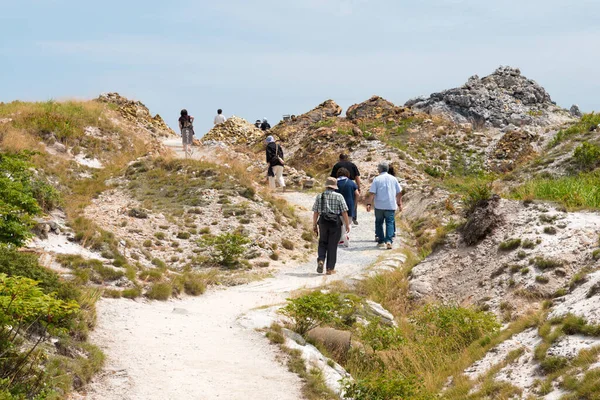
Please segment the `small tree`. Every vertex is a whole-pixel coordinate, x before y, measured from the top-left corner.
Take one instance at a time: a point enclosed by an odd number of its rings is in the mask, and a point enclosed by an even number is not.
[[[37,282],[23,277],[9,277],[5,274],[0,274],[0,355],[0,393],[9,393],[17,398],[34,398],[42,391],[44,370],[39,366],[45,355],[39,344],[49,339],[48,333],[53,334],[66,333],[65,326],[72,316],[78,312],[80,306],[74,301],[66,302],[58,299],[52,294],[46,294],[37,286]]]
[[[213,262],[226,267],[231,268],[237,267],[240,262],[239,258],[246,252],[250,240],[244,236],[236,233],[224,233],[217,236],[209,236],[201,239],[200,244],[211,249],[212,251],[210,255]]]

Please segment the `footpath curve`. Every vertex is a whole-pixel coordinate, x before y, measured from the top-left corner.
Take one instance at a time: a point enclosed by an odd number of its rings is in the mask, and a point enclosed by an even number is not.
[[[373,241],[374,214],[359,211],[359,225],[353,228],[351,247],[338,252],[337,275],[327,276],[316,274],[316,253],[306,263],[282,268],[271,278],[231,288],[213,288],[200,297],[189,297],[164,302],[120,299],[103,299],[97,304],[98,324],[91,336],[91,341],[100,346],[107,356],[106,368],[89,386],[86,394],[73,397],[97,400],[179,399],[278,400],[302,400],[300,379],[278,360],[278,352],[261,333],[243,327],[239,322],[239,318],[254,308],[282,303],[294,290],[315,287],[337,280],[344,280],[359,275],[382,254]],[[292,192],[281,195],[295,206],[303,218],[309,219],[314,195]],[[183,154],[179,140],[170,140],[165,142],[180,158]],[[198,150],[193,158],[201,156]]]

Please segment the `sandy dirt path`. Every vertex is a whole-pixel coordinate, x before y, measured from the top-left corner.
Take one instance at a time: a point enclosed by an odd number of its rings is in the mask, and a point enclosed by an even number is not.
[[[316,274],[316,256],[306,263],[281,269],[271,278],[237,287],[212,289],[202,296],[164,302],[140,300],[102,299],[98,304],[98,324],[90,340],[99,345],[108,357],[105,369],[89,386],[83,398],[100,400],[135,399],[213,399],[295,400],[302,399],[300,379],[278,360],[277,348],[269,344],[261,333],[243,327],[238,319],[253,308],[284,302],[291,292],[297,289],[315,287],[334,280],[342,280],[358,275],[381,254],[373,241],[374,214],[359,211],[360,224],[352,230],[352,247],[338,251],[337,275],[327,276]],[[302,193],[287,193],[283,196],[296,207],[304,218],[311,218],[310,208],[315,196]]]

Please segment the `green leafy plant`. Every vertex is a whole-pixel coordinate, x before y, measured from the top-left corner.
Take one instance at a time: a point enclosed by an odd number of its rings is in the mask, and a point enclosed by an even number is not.
[[[384,350],[396,348],[400,346],[406,342],[402,333],[397,327],[381,325],[378,321],[374,321],[370,321],[368,325],[359,328],[359,334],[361,341],[370,346],[374,350]]]
[[[44,391],[44,370],[40,365],[46,354],[40,345],[49,339],[47,333],[56,335],[66,333],[66,326],[79,309],[79,305],[73,300],[68,301],[58,300],[54,294],[46,294],[38,286],[36,281],[22,277],[9,277],[5,274],[0,274],[0,355],[0,393],[7,393],[16,398],[33,398]],[[38,339],[31,341],[25,341],[25,336],[36,330]]]
[[[351,398],[355,400],[393,400],[416,399],[426,399],[419,395],[422,390],[422,383],[413,376],[407,377],[391,372],[387,372],[383,374],[372,374],[364,378],[353,381],[347,380],[343,382],[343,390],[345,398]]]
[[[248,238],[237,233],[224,233],[217,236],[207,236],[202,238],[199,243],[203,246],[212,250],[211,253],[212,260],[217,264],[230,268],[238,267],[240,263],[240,257],[247,251],[247,245],[251,242]]]
[[[515,239],[510,239],[503,242],[499,244],[499,250],[504,251],[510,251],[518,248],[521,244],[521,239],[517,238]]]
[[[344,296],[338,293],[323,293],[320,291],[316,291],[309,294],[293,299],[288,299],[287,305],[279,311],[293,320],[293,327],[296,332],[303,334],[312,329],[323,324],[348,324],[353,313],[356,308],[356,299],[351,296]]]

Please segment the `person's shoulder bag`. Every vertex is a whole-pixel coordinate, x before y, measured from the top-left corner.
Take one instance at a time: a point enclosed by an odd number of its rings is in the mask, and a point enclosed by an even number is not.
[[[326,212],[325,205],[325,193],[324,191],[321,195],[320,211],[319,212],[320,218],[326,223],[332,224],[337,223],[335,224],[340,223],[340,216],[337,214]]]
[[[280,148],[278,144],[276,144],[276,151],[275,158],[283,167],[285,164],[285,163],[283,159],[279,156],[279,150]]]

